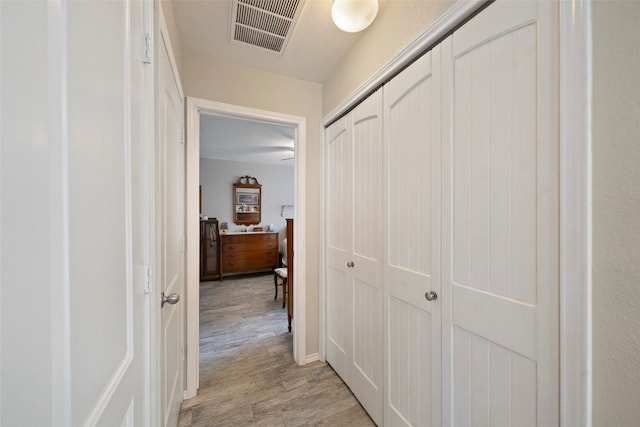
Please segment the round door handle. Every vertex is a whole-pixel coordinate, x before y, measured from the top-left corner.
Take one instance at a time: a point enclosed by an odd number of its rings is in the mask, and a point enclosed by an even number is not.
[[[430,291],[429,291],[425,293],[425,298],[429,301],[433,301],[437,300],[438,297],[436,292]]]
[[[166,297],[163,291],[161,294],[161,307],[162,307],[167,303],[174,305],[175,304],[180,300],[180,296],[176,293],[171,294],[167,296]]]
[[[355,262],[349,261],[351,262],[347,262],[347,267],[349,268],[353,268],[355,264],[353,263]]]

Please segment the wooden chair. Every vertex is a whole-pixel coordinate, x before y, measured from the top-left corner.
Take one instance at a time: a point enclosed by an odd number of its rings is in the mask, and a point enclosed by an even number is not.
[[[278,279],[282,279],[283,295],[283,308],[285,308],[285,303],[288,307],[287,313],[288,315],[288,329],[290,333],[292,329],[291,325],[293,317],[293,291],[294,293],[293,274],[293,219],[287,219],[286,238],[286,264],[282,267],[274,269],[274,279],[275,295],[274,299],[277,299],[279,286]]]
[[[274,301],[278,296],[278,286],[282,286],[283,290],[283,303],[282,308],[285,308],[287,297],[287,284],[288,268],[284,267],[274,269],[274,280],[275,294]],[[280,284],[278,283],[278,279],[281,279],[282,283]]]

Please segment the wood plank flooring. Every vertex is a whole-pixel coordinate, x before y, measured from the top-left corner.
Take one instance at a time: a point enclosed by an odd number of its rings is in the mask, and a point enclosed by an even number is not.
[[[346,386],[326,363],[315,362],[302,366],[296,365],[292,357],[292,334],[287,331],[286,309],[282,309],[282,289],[274,301],[273,274],[226,278],[221,282],[206,282],[201,284],[200,321],[200,388],[196,397],[183,402],[178,423],[180,427],[233,426],[375,426]]]

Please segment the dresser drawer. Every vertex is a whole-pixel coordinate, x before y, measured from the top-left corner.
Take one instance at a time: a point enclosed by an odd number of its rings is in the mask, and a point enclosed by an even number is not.
[[[228,243],[223,243],[222,246],[223,250],[227,252],[240,252],[262,250],[268,250],[272,249],[277,251],[278,246],[276,241],[269,241],[265,242],[250,242]]]
[[[228,243],[260,243],[271,242],[277,244],[278,240],[277,233],[257,233],[255,234],[225,234],[221,235],[221,240],[223,244]]]
[[[267,249],[241,250],[229,250],[229,248],[224,248],[222,252],[222,259],[255,259],[266,256],[276,260],[277,263],[278,252],[277,248]]]
[[[276,267],[276,263],[272,257],[263,256],[258,258],[250,259],[224,259],[221,261],[222,269],[225,273],[240,272],[264,270]]]

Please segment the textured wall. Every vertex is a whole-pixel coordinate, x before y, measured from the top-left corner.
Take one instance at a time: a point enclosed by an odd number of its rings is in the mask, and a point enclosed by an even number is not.
[[[307,253],[306,266],[307,316],[306,339],[306,355],[312,355],[318,352],[318,304],[319,234],[319,144],[322,89],[321,85],[232,64],[194,55],[187,51],[183,51],[183,68],[182,81],[186,96],[194,97],[291,115],[306,117],[306,200],[306,249]]]
[[[326,114],[345,99],[419,36],[440,16],[453,4],[453,0],[426,1],[422,0],[387,0],[382,6],[376,19],[372,25],[366,29],[362,36],[341,63],[332,76],[323,84],[323,114]]]
[[[640,74],[640,32],[637,27],[640,20],[640,1],[594,1],[593,6],[593,247],[593,385],[594,426],[637,426],[640,421],[640,308],[640,85],[638,81]]]

